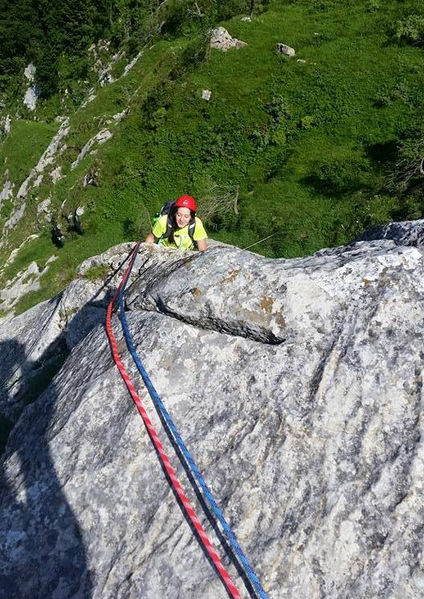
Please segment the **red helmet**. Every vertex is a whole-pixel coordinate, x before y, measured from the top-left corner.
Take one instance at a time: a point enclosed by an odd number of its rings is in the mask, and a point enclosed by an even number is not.
[[[184,195],[180,197],[175,201],[175,206],[176,208],[181,207],[189,208],[191,211],[195,212],[197,211],[197,207],[196,202],[194,198],[188,195]]]

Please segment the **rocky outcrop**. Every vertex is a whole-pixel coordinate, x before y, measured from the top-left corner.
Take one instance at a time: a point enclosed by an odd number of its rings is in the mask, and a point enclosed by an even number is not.
[[[295,49],[285,44],[281,43],[277,43],[276,49],[277,53],[286,55],[287,56],[292,57],[296,55]]]
[[[124,76],[128,74],[128,73],[135,65],[138,61],[142,55],[142,51],[141,51],[125,66],[123,74]]]
[[[238,49],[243,47],[247,45],[246,43],[237,39],[232,37],[227,30],[223,27],[219,27],[212,30],[212,33],[210,43],[210,47],[226,52],[228,50],[232,48]]]
[[[42,155],[39,161],[28,177],[21,186],[17,194],[17,197],[26,197],[32,179],[41,173],[43,173],[47,166],[53,164],[57,158],[57,154],[63,149],[63,140],[67,135],[69,131],[69,119],[65,118],[61,123],[58,131]]]
[[[13,197],[13,185],[10,181],[6,180],[3,186],[3,188],[0,192],[0,209],[4,202],[12,197]]]
[[[72,163],[71,168],[72,169],[76,168],[82,161],[91,150],[93,146],[97,144],[100,145],[104,143],[110,139],[113,135],[108,129],[104,128],[94,136],[88,140],[88,141],[81,150],[76,160]]]
[[[37,263],[34,261],[29,264],[27,268],[17,273],[16,277],[11,281],[7,281],[5,286],[0,291],[0,306],[2,310],[6,310],[12,308],[21,297],[32,291],[37,291],[40,287],[39,278],[48,270],[48,266],[44,269],[38,267]]]
[[[358,240],[363,241],[370,241],[382,239],[386,239],[393,240],[397,245],[408,246],[424,246],[424,219],[419,220],[391,223],[375,227],[365,232]]]
[[[271,260],[231,247],[213,247],[204,253],[183,253],[146,245],[141,247],[126,298],[127,317],[137,350],[245,551],[251,559],[270,599],[289,597],[331,597],[416,598],[423,593],[423,398],[422,392],[424,305],[423,247],[397,246],[393,240],[378,240],[325,250],[297,260]],[[158,463],[154,451],[112,361],[103,326],[104,306],[118,281],[91,281],[92,274],[106,265],[112,273],[128,254],[129,244],[85,262],[79,276],[61,296],[3,324],[0,332],[3,411],[23,397],[18,389],[59,343],[65,343],[69,354],[47,389],[22,412],[11,432],[0,465],[0,597],[69,598],[83,597],[225,599],[226,592],[191,534]],[[174,455],[127,351],[116,316],[113,325],[123,359],[170,456]],[[228,557],[226,563],[244,598],[249,596]],[[180,463],[171,457],[185,486],[190,487]],[[208,533],[218,543],[206,518]]]
[[[40,94],[40,91],[38,87],[35,83],[35,77],[36,67],[31,63],[27,65],[24,71],[24,75],[28,82],[29,86],[26,91],[24,97],[23,102],[31,112],[36,109],[37,100]]]

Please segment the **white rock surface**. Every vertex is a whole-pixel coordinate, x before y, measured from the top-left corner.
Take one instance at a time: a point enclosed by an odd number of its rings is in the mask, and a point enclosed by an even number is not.
[[[128,107],[126,110],[125,108],[122,112],[114,114],[112,117],[113,121],[118,122],[120,122],[124,117],[128,115],[129,111]]]
[[[22,248],[29,242],[38,237],[38,235],[36,234],[32,234],[22,242],[20,246],[12,251],[9,257],[4,266],[4,268],[10,265],[14,260],[19,253]]]
[[[3,188],[0,192],[0,207],[2,206],[3,202],[12,197],[13,197],[13,190],[14,184],[9,181],[8,180],[4,183]]]
[[[277,52],[288,56],[291,57],[295,56],[296,53],[294,48],[282,43],[278,43],[277,46]]]
[[[29,63],[25,69],[24,71],[24,75],[28,81],[29,83],[33,83],[35,78],[36,68],[34,64],[33,63]]]
[[[139,59],[142,55],[142,51],[141,51],[125,66],[123,76],[127,75],[129,71],[133,68]]]
[[[3,230],[3,235],[6,235],[21,219],[24,215],[26,210],[26,204],[25,200],[20,202],[15,202],[13,210],[11,215],[4,225]]]
[[[35,85],[28,88],[27,89],[25,93],[23,101],[24,105],[26,105],[29,110],[34,111],[36,108],[37,101],[39,94],[38,88]]]
[[[44,213],[46,219],[50,221],[51,217],[50,206],[51,208],[51,198],[50,196],[38,204],[37,209],[37,214],[39,215],[43,213]]]
[[[25,93],[23,102],[29,110],[33,111],[36,109],[36,105],[39,94],[38,86],[33,85],[35,78],[36,68],[34,64],[31,63],[27,65],[24,71],[24,75],[28,81],[30,85],[27,89]]]
[[[127,315],[136,348],[198,464],[271,598],[421,598],[423,588],[424,470],[423,417],[424,249],[386,239],[360,242],[295,260],[272,260],[230,247],[214,247],[203,253],[183,253],[142,244],[126,299]],[[227,594],[199,548],[172,495],[149,440],[112,361],[102,323],[105,303],[117,282],[106,284],[79,278],[61,295],[0,326],[2,411],[10,418],[22,401],[27,380],[67,344],[73,349],[47,390],[23,412],[12,431],[0,465],[0,597],[69,598],[226,599]],[[112,322],[122,357],[185,487],[190,486],[145,392],[122,337],[118,317]],[[95,266],[116,269],[130,249],[129,243],[85,262],[79,270],[80,277],[90,276]],[[249,597],[231,562],[228,567],[243,597]],[[215,536],[205,517],[208,534]],[[403,242],[408,242],[404,223]]]
[[[71,167],[72,169],[76,168],[90,151],[95,144],[101,145],[110,139],[113,134],[107,129],[105,128],[100,131],[87,142],[82,149],[79,154],[76,160],[72,163]]]
[[[86,100],[81,104],[81,108],[83,108],[85,107],[96,98],[95,91],[94,93],[94,88],[91,88],[88,93],[88,96]]]
[[[63,177],[62,172],[62,168],[60,165],[51,171],[50,175],[53,183],[55,183]]]
[[[0,309],[4,311],[12,309],[21,298],[31,291],[36,291],[40,289],[40,284],[39,279],[47,270],[47,268],[39,270],[36,262],[31,262],[27,268],[20,272],[0,290]]]
[[[228,31],[223,27],[218,28],[214,29],[213,28],[210,43],[210,47],[226,52],[228,50],[232,48],[238,49],[243,47],[247,45],[246,43],[237,39],[231,37]]]

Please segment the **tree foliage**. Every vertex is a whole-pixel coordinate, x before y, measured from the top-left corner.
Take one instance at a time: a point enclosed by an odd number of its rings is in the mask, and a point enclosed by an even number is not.
[[[102,38],[110,39],[114,48],[124,46],[131,57],[148,41],[153,41],[157,35],[172,37],[210,28],[218,20],[230,18],[235,14],[246,14],[251,6],[250,0],[60,0],[54,2],[48,0],[0,0],[0,11],[2,16],[0,22],[0,85],[5,88],[13,75],[21,73],[24,65],[33,62],[36,67],[37,82],[44,97],[49,97],[60,89],[58,67],[63,56],[84,58],[88,66],[88,46]],[[84,76],[84,67],[80,61],[77,76]]]

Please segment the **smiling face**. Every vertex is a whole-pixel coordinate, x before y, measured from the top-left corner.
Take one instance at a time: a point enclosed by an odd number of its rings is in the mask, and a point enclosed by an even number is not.
[[[191,213],[190,209],[182,207],[179,207],[177,210],[175,215],[176,221],[178,228],[182,228],[189,224],[189,223],[191,219]]]

